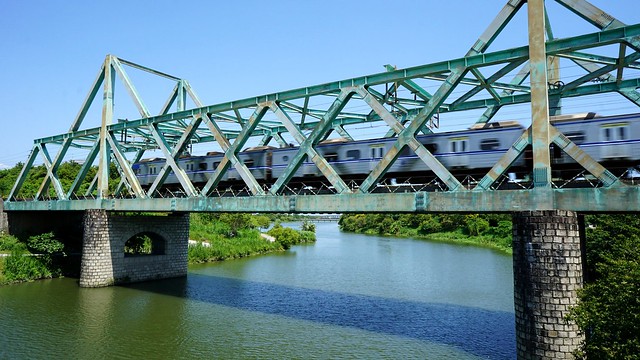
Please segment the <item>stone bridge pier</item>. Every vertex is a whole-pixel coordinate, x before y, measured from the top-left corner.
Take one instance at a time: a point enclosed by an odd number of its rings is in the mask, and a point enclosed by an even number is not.
[[[584,231],[575,212],[554,210],[552,211],[533,211],[514,213],[513,219],[514,300],[515,304],[517,348],[518,359],[573,359],[571,352],[576,349],[583,339],[578,333],[577,326],[564,320],[570,308],[577,304],[577,291],[583,284],[583,261],[580,233]]]
[[[167,216],[143,216],[139,215],[131,216],[119,215],[102,210],[85,210],[83,224],[84,228],[82,257],[81,261],[80,282],[80,287],[101,287],[115,284],[187,276],[187,260],[189,229],[189,213],[174,213]],[[125,242],[140,234],[149,236],[154,239],[151,254],[129,256],[125,255]]]

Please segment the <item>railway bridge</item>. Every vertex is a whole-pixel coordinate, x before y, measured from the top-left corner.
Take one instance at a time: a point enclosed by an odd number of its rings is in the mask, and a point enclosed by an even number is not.
[[[107,286],[120,282],[186,275],[189,212],[272,212],[295,213],[397,212],[412,213],[445,212],[500,212],[513,214],[513,250],[518,358],[567,358],[583,338],[574,324],[565,323],[564,316],[576,302],[576,293],[583,281],[584,238],[582,213],[640,212],[640,188],[635,183],[635,171],[622,171],[638,165],[638,158],[597,159],[575,138],[560,131],[550,117],[562,115],[562,104],[576,97],[614,93],[639,106],[640,24],[628,25],[584,0],[554,0],[593,27],[592,33],[563,38],[554,38],[552,20],[544,0],[509,0],[468,52],[459,58],[402,69],[387,66],[385,72],[207,106],[186,80],[108,54],[68,132],[36,140],[12,191],[4,200],[0,223],[16,234],[43,230],[74,231],[84,237],[80,286]],[[481,174],[465,175],[464,170],[445,165],[440,155],[419,140],[419,134],[438,135],[450,115],[463,111],[478,115],[469,127],[487,129],[500,126],[495,116],[503,108],[527,103],[530,122],[515,141],[504,146],[498,159]],[[375,125],[389,145],[367,161],[370,169],[359,177],[346,176],[320,147],[326,139],[362,140],[359,128]],[[147,72],[176,83],[158,114],[150,112],[126,71]],[[241,156],[246,146],[264,149],[291,147],[292,154],[277,177],[258,177],[254,166]],[[528,45],[489,52],[490,46],[519,11],[527,11]],[[158,252],[144,260],[123,256],[124,241],[139,233],[154,235]],[[114,87],[118,78],[138,111],[135,120],[114,120]],[[63,185],[57,172],[71,148],[84,154],[73,184]],[[428,169],[414,178],[408,176],[398,183],[393,165],[408,153]],[[194,168],[187,159],[203,143],[206,149],[216,149],[219,159],[212,167]],[[47,171],[35,196],[25,193],[22,185],[40,161]],[[100,127],[83,127],[89,108],[100,93],[103,97]],[[149,158],[160,164],[149,179],[138,167]],[[312,166],[317,173],[312,185],[298,175],[301,168]],[[511,176],[512,168],[525,157],[529,167],[523,176]],[[605,146],[640,142],[637,134],[609,141]],[[571,171],[561,168],[553,160],[556,151],[571,162]],[[582,74],[562,77],[563,63],[579,69]],[[139,212],[159,212],[169,216],[142,216]],[[238,180],[229,182],[231,172]]]

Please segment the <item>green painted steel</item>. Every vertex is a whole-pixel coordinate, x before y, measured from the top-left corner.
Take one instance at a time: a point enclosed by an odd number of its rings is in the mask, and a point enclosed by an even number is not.
[[[65,200],[37,201],[17,201],[5,202],[5,211],[33,211],[102,209],[124,211],[170,212],[175,211],[198,212],[252,212],[313,213],[383,212],[428,213],[458,212],[469,213],[494,212],[511,212],[558,209],[585,212],[640,212],[640,187],[624,187],[581,189],[554,189],[542,188],[527,190],[432,192],[373,194],[356,193],[327,195],[270,195],[237,197],[121,199]]]
[[[625,185],[549,123],[549,113],[559,113],[563,98],[617,92],[640,107],[640,77],[627,69],[640,70],[640,24],[626,25],[584,0],[555,0],[600,30],[596,32],[555,40],[544,0],[509,0],[464,57],[402,69],[386,65],[385,72],[207,106],[186,80],[110,55],[105,60],[68,132],[34,140],[34,146],[5,204],[7,211],[38,210],[80,210],[90,208],[130,211],[198,211],[331,212],[377,211],[390,212],[501,212],[544,209],[562,209],[580,211],[639,211],[638,187]],[[463,182],[458,172],[455,176],[415,137],[421,132],[425,134],[436,132],[442,113],[486,109],[476,123],[486,124],[505,106],[531,102],[532,125],[478,182]],[[393,145],[358,184],[348,183],[317,148],[320,142],[336,134],[350,140],[357,138],[356,125],[373,124],[388,127],[382,131]],[[281,176],[265,183],[259,182],[238,155],[253,137],[258,145],[288,147],[286,135],[300,145]],[[442,188],[437,192],[426,192],[389,187],[384,183],[386,175],[405,148],[411,149],[428,168]],[[600,187],[585,189],[557,189],[551,179],[550,143],[571,157],[598,182]],[[190,144],[214,143],[224,155],[218,166],[205,183],[192,183],[188,175],[177,163]],[[151,113],[127,73],[127,69],[143,71],[176,83],[158,114]],[[529,45],[488,53],[489,47],[521,8],[528,11]],[[530,144],[533,148],[533,189],[495,190],[513,163]],[[288,187],[304,160],[315,165],[331,194],[289,195]],[[140,184],[132,165],[153,149],[164,154],[164,162],[151,185]],[[65,189],[56,173],[72,147],[85,151],[86,157],[72,185]],[[120,80],[139,113],[139,119],[113,121],[116,77]],[[38,158],[43,162],[46,173],[34,200],[23,201],[20,190]],[[232,167],[241,176],[244,196],[221,196],[219,186]],[[88,110],[102,88],[102,115],[100,128],[81,128]],[[573,62],[586,72],[565,82],[559,72],[560,60]],[[164,187],[171,173],[176,180],[172,187],[181,197],[162,198]],[[117,186],[110,186],[109,167],[113,163],[121,177]],[[94,179],[86,179],[90,168],[97,163],[98,171]],[[91,183],[86,194],[77,194],[83,182]],[[611,45],[618,45],[617,54],[600,50]],[[424,90],[435,83],[439,85],[435,91]],[[189,99],[195,104],[195,108],[187,109]],[[377,193],[381,188],[392,193]]]

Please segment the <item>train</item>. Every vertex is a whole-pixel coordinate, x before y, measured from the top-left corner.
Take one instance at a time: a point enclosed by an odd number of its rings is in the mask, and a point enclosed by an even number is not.
[[[639,174],[636,167],[640,162],[640,113],[611,116],[599,116],[589,113],[551,117],[550,121],[556,128],[594,159],[618,176],[628,173],[632,168],[634,176]],[[525,127],[516,121],[504,121],[477,125],[465,130],[444,132],[416,136],[417,140],[421,143],[456,177],[484,175],[506,152],[525,131]],[[321,142],[314,147],[344,180],[357,184],[363,180],[396,142],[397,138],[384,138],[348,141],[342,137]],[[284,174],[285,170],[298,151],[298,147],[292,145],[285,147],[258,146],[245,149],[237,154],[237,158],[244,163],[259,183],[268,186]],[[383,181],[390,184],[426,182],[436,177],[425,164],[409,147],[405,147],[387,172]],[[203,156],[182,156],[176,161],[195,185],[206,183],[214,173],[225,155],[220,152],[210,152]],[[550,151],[554,179],[565,179],[578,176],[582,169],[573,159],[552,144]],[[327,182],[316,165],[307,158],[297,170],[289,183],[293,186],[316,186]],[[132,167],[142,187],[147,188],[153,183],[166,160],[162,158],[149,158],[135,163]],[[509,168],[509,178],[513,181],[528,178],[532,167],[532,153],[529,147]],[[244,187],[244,183],[236,169],[231,166],[220,180],[218,188],[234,188]],[[164,187],[180,189],[178,180],[172,172],[164,182]]]

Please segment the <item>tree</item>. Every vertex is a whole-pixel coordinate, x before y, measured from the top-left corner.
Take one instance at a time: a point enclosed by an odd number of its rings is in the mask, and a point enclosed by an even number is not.
[[[570,311],[568,320],[575,321],[579,327],[586,335],[586,340],[575,354],[577,358],[603,359],[640,359],[640,236],[638,232],[640,221],[636,215],[600,215],[587,217],[586,221],[591,225],[587,232],[587,272],[591,273],[592,281],[579,292],[579,304]]]

